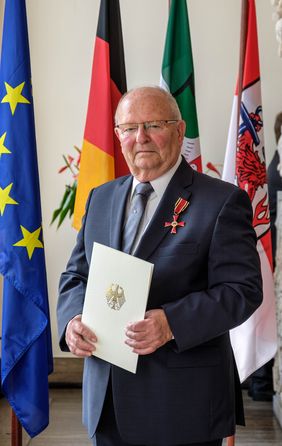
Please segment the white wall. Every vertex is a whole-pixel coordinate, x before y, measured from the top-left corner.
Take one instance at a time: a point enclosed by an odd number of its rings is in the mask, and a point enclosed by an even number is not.
[[[91,69],[99,6],[99,0],[27,0],[37,136],[43,212],[45,242],[54,345],[54,355],[59,356],[55,315],[58,279],[69,256],[76,234],[67,220],[57,232],[55,226],[49,226],[53,210],[57,207],[64,191],[64,186],[68,179],[64,174],[58,175],[57,171],[62,164],[61,154],[72,153],[74,145],[81,146],[85,120]],[[202,151],[204,165],[209,161],[216,163],[223,162],[226,141],[238,63],[240,15],[240,0],[188,0],[196,80],[196,94]],[[120,0],[121,7],[128,87],[149,83],[158,85],[168,14],[168,0]],[[273,8],[268,0],[256,0],[260,50],[266,155],[269,162],[274,150],[273,124],[276,113],[282,109],[282,59],[278,58],[272,17]]]

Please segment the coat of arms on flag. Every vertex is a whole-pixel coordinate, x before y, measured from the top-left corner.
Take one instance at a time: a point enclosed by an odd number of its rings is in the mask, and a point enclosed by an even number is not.
[[[245,7],[244,21],[242,21],[241,40],[242,54],[238,80],[234,98],[222,179],[236,184],[247,192],[252,203],[253,211],[253,225],[257,235],[257,247],[260,257],[263,282],[263,303],[245,323],[231,331],[231,340],[241,381],[243,381],[252,373],[274,357],[277,345],[276,334],[276,322],[273,274],[269,208],[263,130],[263,122],[258,44],[255,5],[254,0],[248,0],[244,3]]]

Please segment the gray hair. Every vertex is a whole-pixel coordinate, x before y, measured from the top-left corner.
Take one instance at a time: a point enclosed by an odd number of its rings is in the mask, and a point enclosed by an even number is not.
[[[171,110],[172,115],[170,119],[174,119],[181,120],[182,118],[180,110],[176,100],[170,92],[159,86],[142,86],[140,87],[136,87],[131,89],[124,94],[123,95],[119,101],[119,102],[116,109],[115,116],[115,125],[117,125],[118,124],[117,119],[118,111],[121,104],[126,97],[132,93],[138,91],[146,90],[149,91],[151,90],[153,94],[157,92],[163,96],[166,100]]]

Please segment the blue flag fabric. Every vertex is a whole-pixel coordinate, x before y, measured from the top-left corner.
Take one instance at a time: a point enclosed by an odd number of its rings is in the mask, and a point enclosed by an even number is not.
[[[26,11],[25,0],[8,0],[5,7],[0,74],[0,272],[4,277],[3,297],[1,371],[2,390],[28,434],[32,437],[40,433],[49,423],[48,376],[53,367],[45,261],[42,234],[42,225],[33,105]]]

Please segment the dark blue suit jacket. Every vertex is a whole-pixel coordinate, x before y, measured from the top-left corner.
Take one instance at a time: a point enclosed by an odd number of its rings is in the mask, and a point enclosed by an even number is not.
[[[152,354],[139,357],[136,375],[93,357],[86,359],[85,363],[83,385],[83,417],[90,436],[94,434],[102,408],[109,377],[111,375],[115,411],[120,432],[125,441],[134,444],[175,444],[208,441],[233,434],[236,420],[236,405],[241,395],[235,396],[236,370],[229,338],[229,330],[245,321],[260,304],[262,299],[260,265],[256,247],[256,237],[252,227],[252,211],[249,199],[245,192],[232,185],[196,172],[183,160],[173,177],[136,251],[136,256],[154,263],[155,267],[148,302],[148,309],[163,308],[175,338]],[[92,249],[94,241],[121,250],[121,235],[127,196],[131,189],[132,177],[128,176],[105,184],[93,191],[88,201],[84,222],[66,270],[61,277],[58,310],[59,331],[62,349],[67,350],[64,337],[66,325],[72,317],[82,312],[85,291]],[[190,205],[181,215],[181,220],[185,221],[185,227],[179,227],[176,234],[170,233],[171,227],[165,228],[164,223],[172,220],[175,203],[179,197],[189,200]]]

